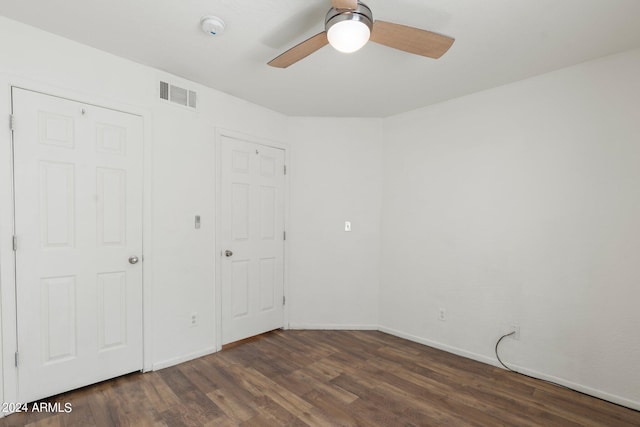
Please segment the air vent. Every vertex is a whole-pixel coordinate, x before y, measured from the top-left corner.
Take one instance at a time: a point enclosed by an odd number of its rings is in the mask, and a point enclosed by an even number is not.
[[[160,88],[159,95],[160,99],[195,110],[197,106],[197,96],[196,92],[174,85],[170,84],[166,82],[160,81]]]

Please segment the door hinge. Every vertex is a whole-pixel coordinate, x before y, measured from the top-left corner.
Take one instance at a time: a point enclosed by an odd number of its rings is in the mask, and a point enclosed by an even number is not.
[[[15,130],[15,121],[14,116],[15,115],[11,114],[9,116],[9,122],[10,130],[13,131]]]
[[[17,352],[16,351],[14,356],[15,360],[15,367],[18,367],[19,357],[19,353]]]
[[[284,165],[283,167],[284,171],[284,175],[287,175],[287,165]]]
[[[17,251],[17,236],[14,235],[12,238],[12,245],[13,251]]]
[[[283,295],[282,305],[284,306],[286,303],[286,297]]]
[[[287,241],[286,240],[286,231],[283,231],[283,240]]]

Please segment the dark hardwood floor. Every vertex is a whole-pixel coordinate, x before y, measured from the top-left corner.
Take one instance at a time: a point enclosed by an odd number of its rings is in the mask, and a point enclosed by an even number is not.
[[[0,426],[258,426],[351,425],[374,426],[500,426],[640,426],[640,412],[635,411],[575,392],[375,331],[275,331],[209,356],[156,372],[129,375],[54,397],[45,402],[72,405],[72,413],[18,413],[0,420]]]

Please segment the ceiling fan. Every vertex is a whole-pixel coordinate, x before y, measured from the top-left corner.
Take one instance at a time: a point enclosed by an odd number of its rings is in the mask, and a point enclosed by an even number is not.
[[[372,13],[369,7],[357,0],[331,0],[331,8],[325,17],[325,30],[297,45],[270,61],[268,65],[279,68],[285,68],[303,59],[326,45],[330,44],[339,51],[347,53],[354,52],[364,46],[368,40],[406,52],[436,59],[446,53],[455,40],[449,37],[421,29],[378,20],[374,22]]]

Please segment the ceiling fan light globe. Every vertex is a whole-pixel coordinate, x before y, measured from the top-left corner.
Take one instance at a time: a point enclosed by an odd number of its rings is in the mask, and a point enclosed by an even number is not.
[[[371,33],[369,27],[364,23],[360,21],[350,20],[334,23],[327,31],[327,37],[332,47],[341,52],[346,53],[351,53],[360,49],[368,42]]]

